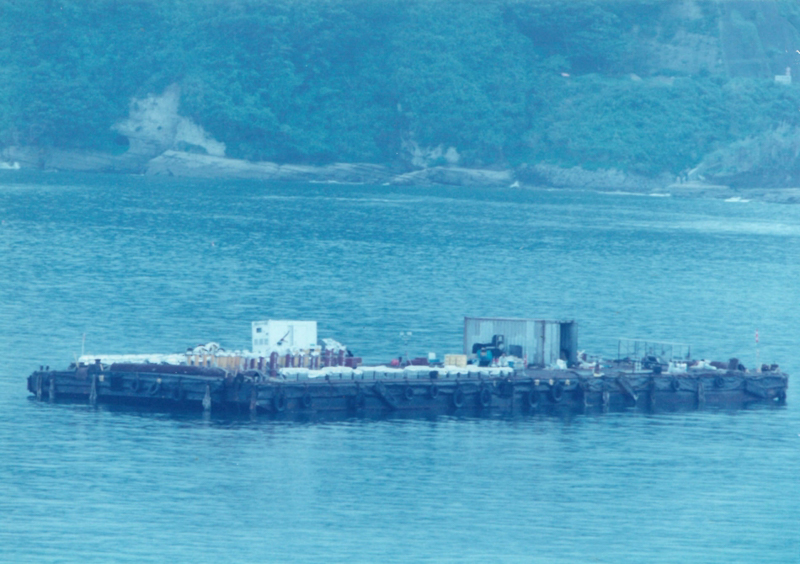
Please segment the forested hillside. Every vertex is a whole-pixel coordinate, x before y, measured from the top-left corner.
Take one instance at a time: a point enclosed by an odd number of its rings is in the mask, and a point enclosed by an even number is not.
[[[800,71],[800,3],[792,1],[759,2],[578,0],[95,0],[0,0],[0,147],[14,145],[123,152],[128,141],[111,127],[128,116],[131,98],[160,93],[172,84],[180,87],[180,111],[227,146],[227,156],[256,160],[319,164],[342,161],[408,165],[416,148],[417,163],[507,167],[540,162],[589,168],[615,168],[648,174],[685,172],[713,152],[713,166],[733,172],[740,161],[724,152],[730,147],[780,143],[771,158],[780,166],[797,168],[800,87],[774,82],[788,67]]]

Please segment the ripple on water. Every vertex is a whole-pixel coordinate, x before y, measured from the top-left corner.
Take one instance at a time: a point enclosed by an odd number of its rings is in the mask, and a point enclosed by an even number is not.
[[[407,346],[411,356],[459,351],[463,315],[575,318],[580,322],[582,346],[611,353],[616,336],[640,335],[694,343],[697,354],[755,359],[753,331],[760,329],[762,360],[778,360],[795,373],[793,330],[800,322],[799,306],[787,298],[798,276],[797,209],[788,207],[541,191],[497,191],[174,181],[99,178],[0,188],[0,281],[0,346],[6,361],[0,372],[0,559],[11,561],[149,562],[196,561],[462,562],[466,561],[551,562],[792,562],[800,551],[796,510],[800,396],[791,387],[786,408],[656,414],[626,413],[567,417],[363,419],[281,422],[30,401],[22,378],[39,364],[62,365],[79,352],[84,333],[87,351],[128,352],[173,351],[213,339],[230,348],[248,347],[249,321],[263,318],[317,318],[323,334],[338,337],[368,359],[383,361],[406,351],[398,332],[413,330]]]

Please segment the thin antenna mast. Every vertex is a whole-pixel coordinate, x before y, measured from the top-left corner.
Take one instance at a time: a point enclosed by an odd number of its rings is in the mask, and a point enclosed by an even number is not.
[[[760,373],[761,371],[760,353],[759,346],[759,333],[757,329],[756,329],[755,333],[756,355],[756,371]]]

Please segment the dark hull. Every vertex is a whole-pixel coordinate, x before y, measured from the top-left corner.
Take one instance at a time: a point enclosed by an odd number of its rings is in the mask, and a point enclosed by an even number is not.
[[[303,379],[278,381],[250,375],[223,376],[153,372],[97,370],[93,373],[70,371],[37,371],[28,377],[28,390],[39,399],[82,401],[152,407],[168,410],[209,410],[238,413],[245,412],[271,414],[277,416],[327,414],[355,415],[360,414],[462,414],[466,415],[532,413],[536,412],[637,409],[648,411],[669,411],[710,406],[738,408],[754,403],[781,403],[785,401],[789,377],[782,373],[706,372],[686,375],[613,373],[599,377],[577,371],[517,370],[512,376],[494,377],[471,375],[445,378],[428,376],[404,379],[360,375],[346,379]]]

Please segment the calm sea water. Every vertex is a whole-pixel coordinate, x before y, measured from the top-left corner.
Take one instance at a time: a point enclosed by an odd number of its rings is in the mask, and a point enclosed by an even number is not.
[[[0,560],[11,562],[800,562],[800,394],[791,386],[786,407],[662,414],[624,413],[567,417],[385,419],[297,422],[222,418],[31,401],[23,378],[41,364],[63,367],[85,346],[87,352],[171,352],[214,339],[228,348],[248,348],[250,320],[272,318],[318,319],[321,336],[335,337],[372,362],[398,355],[459,352],[464,315],[578,319],[583,348],[613,354],[619,336],[691,342],[695,356],[755,363],[754,331],[760,331],[760,357],[799,375],[800,207],[555,191],[439,189],[248,182],[207,182],[95,176],[35,175],[10,171],[0,175],[0,542]]]

